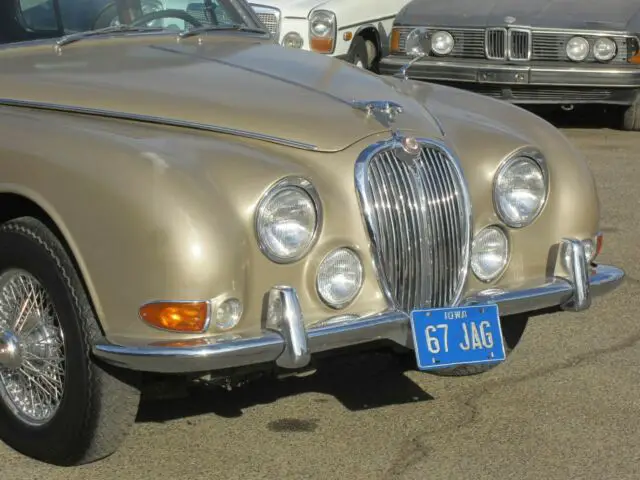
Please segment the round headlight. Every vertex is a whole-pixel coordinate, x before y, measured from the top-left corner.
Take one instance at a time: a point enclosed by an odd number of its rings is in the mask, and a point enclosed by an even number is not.
[[[528,156],[516,156],[504,162],[496,174],[494,182],[494,202],[497,214],[505,224],[513,228],[523,227],[531,223],[541,212],[546,201],[547,193],[547,175],[542,158],[538,161]]]
[[[454,46],[454,40],[451,34],[445,31],[439,31],[434,33],[431,37],[431,48],[433,52],[439,55],[447,55],[453,50]]]
[[[589,43],[585,38],[581,37],[573,37],[568,41],[566,48],[566,53],[569,58],[574,61],[583,61],[588,55],[590,49]]]
[[[298,49],[302,48],[303,44],[303,40],[301,36],[296,32],[288,32],[283,38],[281,43],[283,47]]]
[[[329,306],[333,308],[341,308],[349,304],[356,296],[362,287],[363,279],[363,269],[361,261],[355,252],[347,248],[340,248],[331,252],[324,258],[319,267],[316,279],[316,285],[317,291],[321,299]]]
[[[481,281],[488,282],[498,277],[504,270],[508,262],[509,255],[508,240],[504,232],[499,227],[491,226],[480,231],[475,237],[472,244],[471,261],[471,266],[474,273]]]
[[[258,207],[256,217],[256,229],[260,248],[268,258],[279,263],[286,263],[296,261],[306,254],[315,240],[319,222],[320,204],[316,191],[308,181],[301,179],[284,179],[274,186],[261,201]]]
[[[313,36],[320,37],[332,37],[335,23],[335,16],[331,12],[325,11],[316,11],[309,17],[310,27],[310,31]]]
[[[616,55],[617,47],[616,43],[612,40],[608,38],[599,38],[594,44],[593,50],[594,56],[597,60],[602,61],[609,61]]]

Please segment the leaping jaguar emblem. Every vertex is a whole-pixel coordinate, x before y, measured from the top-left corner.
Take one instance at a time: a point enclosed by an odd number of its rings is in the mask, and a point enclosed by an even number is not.
[[[373,116],[375,119],[386,127],[390,127],[398,115],[403,112],[403,107],[399,104],[389,101],[353,101],[352,104],[353,108],[366,112],[367,117]]]

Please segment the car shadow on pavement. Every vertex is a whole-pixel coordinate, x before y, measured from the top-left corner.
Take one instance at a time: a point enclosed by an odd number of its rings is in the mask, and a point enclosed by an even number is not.
[[[207,414],[214,414],[228,418],[240,417],[245,409],[258,405],[272,403],[280,399],[308,393],[318,393],[332,396],[350,411],[358,411],[393,405],[433,400],[433,397],[405,375],[407,367],[393,355],[382,352],[358,354],[321,360],[313,374],[305,376],[293,376],[277,379],[270,377],[255,380],[239,387],[228,390],[221,387],[197,388],[191,389],[188,399],[175,399],[142,401],[137,422],[161,422]],[[272,429],[303,428],[312,428],[308,425],[274,425]],[[321,403],[329,401],[322,398],[311,398],[310,402]]]

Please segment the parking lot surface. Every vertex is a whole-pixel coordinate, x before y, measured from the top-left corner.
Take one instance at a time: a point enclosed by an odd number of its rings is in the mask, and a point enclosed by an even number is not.
[[[78,468],[54,468],[22,457],[0,443],[0,476],[1,480],[26,479],[244,479],[260,478],[375,479],[545,479],[590,478],[623,480],[640,478],[640,243],[640,135],[595,127],[569,127],[562,130],[586,155],[597,180],[602,208],[602,227],[605,237],[601,261],[623,267],[628,275],[625,284],[609,296],[595,301],[589,312],[577,314],[563,313],[533,318],[520,345],[506,363],[484,375],[464,378],[442,378],[418,372],[405,372],[390,355],[364,355],[333,361],[311,376],[251,385],[230,391],[199,391],[187,400],[153,401],[142,406],[137,425],[119,452],[102,462]]]

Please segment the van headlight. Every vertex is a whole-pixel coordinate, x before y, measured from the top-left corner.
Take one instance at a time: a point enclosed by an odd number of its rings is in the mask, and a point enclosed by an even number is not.
[[[548,175],[544,158],[539,151],[530,150],[525,152],[521,152],[509,158],[499,167],[494,179],[494,190],[493,195],[496,212],[502,221],[511,228],[519,228],[531,224],[541,212],[546,202],[548,190]]]
[[[301,178],[285,178],[275,184],[261,200],[256,211],[255,223],[256,233],[259,245],[262,251],[268,258],[277,263],[291,263],[306,255],[316,240],[321,217],[321,208],[318,194],[310,182]]]

